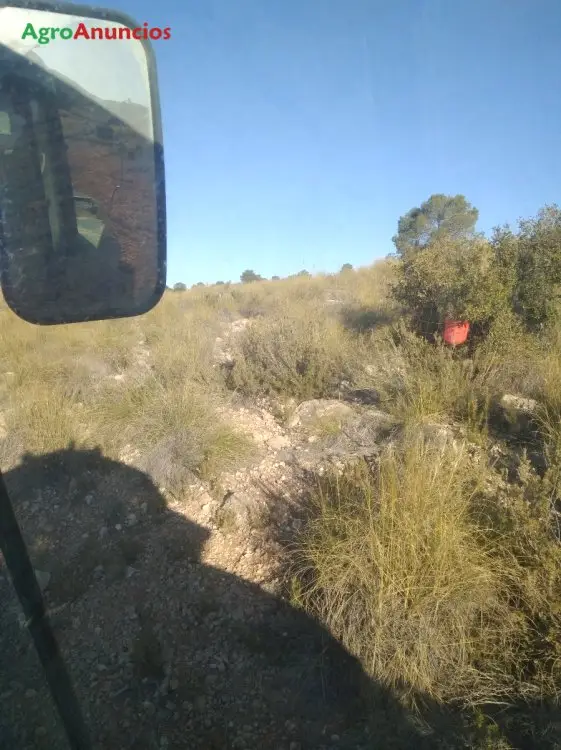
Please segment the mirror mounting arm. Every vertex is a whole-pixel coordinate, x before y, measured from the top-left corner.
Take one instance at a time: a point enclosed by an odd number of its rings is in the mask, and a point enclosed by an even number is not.
[[[66,732],[70,747],[74,750],[91,750],[91,745],[78,701],[47,615],[43,598],[3,479],[0,472],[0,548],[26,619],[26,623],[41,662],[54,700]]]

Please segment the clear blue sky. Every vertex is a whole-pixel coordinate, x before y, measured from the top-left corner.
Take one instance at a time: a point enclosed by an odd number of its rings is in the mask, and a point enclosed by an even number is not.
[[[479,230],[535,214],[544,203],[559,202],[561,179],[561,0],[274,0],[112,0],[112,5],[153,26],[171,26],[173,39],[154,43],[159,73],[166,153],[169,243],[169,283],[236,279],[248,267],[268,277],[301,271],[335,271],[345,262],[363,266],[393,250],[391,242],[399,216],[435,192],[462,193],[480,210]]]

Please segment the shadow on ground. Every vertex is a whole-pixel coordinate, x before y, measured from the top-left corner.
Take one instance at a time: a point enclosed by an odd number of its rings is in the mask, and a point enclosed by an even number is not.
[[[96,748],[158,748],[227,749],[244,748],[282,749],[434,747],[434,738],[427,738],[410,722],[391,693],[367,679],[357,662],[314,621],[256,586],[200,562],[210,531],[170,510],[151,480],[143,473],[104,458],[99,451],[71,449],[43,456],[28,455],[4,477],[35,567],[51,576],[44,595],[61,648],[71,673]],[[57,749],[66,747],[32,644],[18,617],[19,610],[4,567],[0,567],[0,747]]]
[[[363,333],[381,326],[389,325],[396,322],[398,318],[395,312],[388,311],[388,310],[363,307],[358,308],[354,307],[346,307],[341,312],[341,319],[344,326],[349,329],[359,333]]]

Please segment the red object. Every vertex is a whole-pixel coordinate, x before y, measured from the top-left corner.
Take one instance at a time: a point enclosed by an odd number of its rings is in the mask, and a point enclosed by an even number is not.
[[[455,346],[465,343],[467,339],[470,327],[470,323],[466,321],[461,321],[445,320],[444,327],[444,341],[448,344]]]

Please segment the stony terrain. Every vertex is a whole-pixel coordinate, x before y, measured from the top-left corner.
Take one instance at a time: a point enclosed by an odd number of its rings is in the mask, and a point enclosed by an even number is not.
[[[113,462],[96,450],[70,448],[41,456],[25,455],[5,477],[66,663],[69,667],[95,748],[141,748],[318,750],[322,748],[449,747],[407,715],[389,692],[366,678],[359,664],[318,624],[290,604],[284,554],[301,526],[310,484],[327,470],[339,471],[358,458],[372,459],[400,433],[397,421],[380,408],[376,390],[354,390],[342,381],[338,398],[283,401],[248,399],[235,395],[217,409],[217,417],[251,437],[253,448],[241,465],[210,482],[194,476],[181,497],[154,483],[133,443]],[[0,659],[0,747],[59,749],[67,746],[5,569],[0,567],[0,626],[3,638]],[[232,367],[235,338],[251,324],[251,319],[239,318],[225,323],[215,342],[214,367]],[[134,367],[117,374],[101,369],[97,376],[127,388],[127,378],[142,378],[152,371],[151,353],[142,334],[134,347]],[[460,426],[428,423],[422,429],[430,439],[443,446],[467,439]],[[522,423],[536,403],[506,394],[501,405],[512,427]],[[497,442],[489,451],[506,464],[512,459]],[[455,740],[454,748],[472,746]]]
[[[337,747],[377,747],[366,704],[375,692],[378,720],[394,722],[399,710],[378,686],[368,685],[359,667],[320,626],[282,600],[282,549],[299,523],[299,507],[312,471],[322,473],[328,465],[340,466],[355,457],[375,454],[379,442],[391,432],[392,420],[360,394],[348,394],[347,400],[315,400],[287,406],[288,413],[273,416],[270,404],[249,404],[234,398],[221,415],[251,436],[257,449],[241,469],[221,477],[220,486],[195,480],[184,497],[173,497],[137,468],[134,445],[113,463],[94,450],[68,450],[41,457],[26,456],[5,478],[38,575],[61,648],[72,675],[96,748],[270,748],[291,750]],[[2,650],[0,661],[0,747],[60,749],[66,747],[34,652],[4,569],[0,579]],[[216,362],[221,367],[228,360],[227,341],[248,323],[243,320],[234,322],[217,341]],[[150,368],[150,355],[139,341],[137,371]],[[404,719],[400,726],[409,747],[409,731]]]

